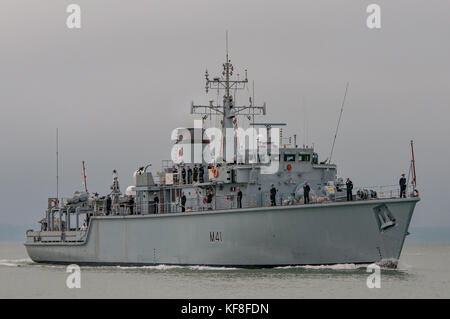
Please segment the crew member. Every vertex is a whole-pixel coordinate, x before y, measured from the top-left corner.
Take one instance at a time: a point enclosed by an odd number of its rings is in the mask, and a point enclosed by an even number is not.
[[[212,210],[212,200],[213,196],[212,192],[213,194],[212,190],[208,190],[207,195],[207,202],[208,210]]]
[[[196,182],[198,181],[198,169],[197,164],[194,164],[193,173],[193,181]]]
[[[199,173],[199,182],[202,183],[204,182],[204,168],[202,164],[201,163],[198,171]]]
[[[181,208],[182,212],[186,212],[185,211],[186,197],[184,193],[185,192],[182,192],[181,201]]]
[[[106,200],[106,215],[110,215],[111,211],[112,200],[111,199],[110,195],[107,195]]]
[[[405,174],[402,174],[400,180],[399,179],[400,191],[400,198],[406,198],[406,181]]]
[[[188,184],[192,184],[192,168],[191,170],[190,166],[188,166],[187,173],[187,180]]]
[[[154,208],[154,213],[157,214],[159,209],[159,196],[158,198],[157,193],[154,193],[154,204],[155,210]]]
[[[177,184],[178,182],[178,170],[176,166],[174,164],[173,166],[173,171],[174,183]]]
[[[128,206],[129,204],[130,214],[133,215],[134,211],[134,199],[132,195],[129,195]]]
[[[238,188],[237,197],[237,208],[242,208],[242,198],[243,194],[241,190],[239,189],[241,188]]]
[[[186,184],[186,170],[184,166],[182,166],[181,174],[182,176],[182,183],[185,184]]]
[[[270,192],[270,196],[271,206],[276,206],[276,193],[277,191],[275,187],[274,188],[274,184],[272,184],[271,187]]]
[[[310,190],[310,185],[309,187],[308,182],[305,181],[304,184],[303,188],[304,192],[304,204],[309,204],[310,202],[309,194],[311,189]]]
[[[352,201],[353,199],[352,191],[353,189],[353,185],[352,181],[348,178],[347,177],[346,184],[347,200],[348,201]]]

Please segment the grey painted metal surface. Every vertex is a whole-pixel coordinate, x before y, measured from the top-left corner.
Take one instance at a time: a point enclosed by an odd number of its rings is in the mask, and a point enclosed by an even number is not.
[[[358,201],[351,203],[341,203],[287,206],[195,213],[149,215],[139,216],[117,216],[93,217],[84,243],[26,243],[26,248],[31,258],[37,262],[110,264],[161,264],[247,266],[262,266],[349,263],[368,263],[382,260],[399,258],[414,208],[419,198]],[[385,224],[393,220],[393,224],[383,229],[383,224],[380,220],[380,214],[387,213],[390,217],[383,217]]]

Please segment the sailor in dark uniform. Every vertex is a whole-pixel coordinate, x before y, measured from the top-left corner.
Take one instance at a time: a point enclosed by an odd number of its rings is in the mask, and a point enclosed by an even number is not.
[[[130,195],[128,199],[128,203],[130,211],[130,214],[133,215],[134,213],[134,203],[135,205],[134,197]]]
[[[106,200],[106,215],[110,215],[111,211],[112,200],[111,199],[110,195],[107,195]]]
[[[182,212],[186,212],[185,211],[186,200],[187,200],[185,195],[183,191],[182,193],[181,200],[181,208]]]
[[[270,192],[270,196],[271,206],[276,206],[276,194],[277,190],[275,188],[273,183],[271,186]]]
[[[181,174],[182,176],[182,183],[185,184],[186,184],[186,170],[184,166],[182,166]]]
[[[406,181],[405,174],[402,174],[400,180],[399,179],[400,191],[400,198],[406,198]]]
[[[304,192],[304,204],[309,204],[310,202],[309,194],[310,192],[310,185],[309,187],[308,182],[305,181],[304,184],[303,188]]]
[[[177,184],[178,182],[178,171],[175,165],[172,166],[172,170],[174,181],[174,183]]]
[[[242,198],[243,194],[241,190],[239,189],[241,188],[238,188],[237,199],[237,208],[242,208]]]
[[[347,199],[347,201],[351,201],[353,200],[353,196],[352,192],[353,188],[353,184],[351,180],[348,178],[347,177],[346,183]]]
[[[193,170],[193,181],[196,182],[198,181],[198,168],[196,164],[195,163]]]
[[[157,214],[159,210],[159,196],[158,198],[157,193],[154,193],[154,204],[155,208],[154,213]]]
[[[210,190],[207,193],[207,208],[208,210],[212,210],[212,206],[213,192],[214,191]]]
[[[199,173],[199,182],[202,183],[204,182],[204,168],[202,164],[201,163],[198,171]]]
[[[192,184],[192,168],[191,170],[190,166],[188,166],[187,173],[187,182],[188,184]]]

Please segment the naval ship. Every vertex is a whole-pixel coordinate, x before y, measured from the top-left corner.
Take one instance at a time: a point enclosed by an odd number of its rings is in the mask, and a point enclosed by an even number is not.
[[[234,68],[227,53],[221,76],[211,78],[206,70],[206,89],[224,93],[222,101],[211,100],[204,105],[191,104],[191,114],[202,115],[198,123],[203,124],[214,117],[220,125],[216,133],[223,133],[222,137],[213,136],[200,125],[174,130],[172,160],[163,160],[161,169],[154,174],[150,170],[150,164],[137,168],[134,174],[134,182],[122,196],[117,173],[114,169],[110,192],[104,196],[89,193],[86,188],[67,198],[49,198],[45,215],[40,222],[40,230],[27,230],[25,246],[32,261],[41,263],[107,265],[199,265],[241,267],[263,267],[351,263],[360,264],[388,261],[395,263],[399,259],[416,203],[420,200],[416,187],[415,168],[403,197],[396,186],[388,188],[355,188],[347,201],[346,183],[337,174],[337,166],[329,160],[320,161],[314,147],[297,145],[296,135],[287,140],[282,135],[282,127],[286,123],[255,123],[255,116],[266,115],[266,104],[257,106],[250,97],[248,105],[236,104],[236,92],[248,86],[247,70],[243,79],[233,75]],[[237,132],[244,123],[258,133],[254,144],[257,151],[241,150]],[[305,181],[310,187],[310,203],[304,197]],[[206,161],[205,153],[214,154]]]

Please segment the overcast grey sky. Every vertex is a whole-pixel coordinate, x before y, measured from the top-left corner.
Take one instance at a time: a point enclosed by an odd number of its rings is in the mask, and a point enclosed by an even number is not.
[[[401,173],[408,172],[410,157],[410,139],[415,139],[418,181],[422,197],[412,221],[414,226],[450,226],[450,125],[450,40],[450,4],[449,0],[343,1],[282,1],[230,0],[136,1],[104,0],[41,1],[2,0],[0,4],[0,143],[1,155],[0,178],[0,223],[20,225],[34,223],[42,216],[47,197],[55,196],[55,129],[60,129],[61,193],[66,196],[81,188],[81,161],[86,160],[89,190],[106,194],[111,182],[111,169],[118,169],[122,189],[131,184],[133,171],[140,165],[152,163],[156,170],[162,159],[170,159],[170,132],[175,127],[192,124],[189,108],[190,100],[203,104],[210,98],[204,94],[204,72],[207,67],[211,75],[218,73],[225,54],[225,30],[229,30],[231,58],[237,74],[247,68],[250,81],[255,81],[257,103],[268,102],[268,116],[263,120],[289,123],[284,135],[297,133],[302,145],[306,113],[309,125],[309,144],[314,143],[321,159],[328,157],[346,83],[350,80],[350,87],[333,158],[338,165],[338,175],[352,178],[356,185],[395,185]],[[71,3],[80,4],[82,11],[82,29],[70,31],[66,26],[66,6]],[[381,30],[371,30],[366,27],[366,6],[374,2],[381,6]],[[246,104],[250,92],[237,96]]]

